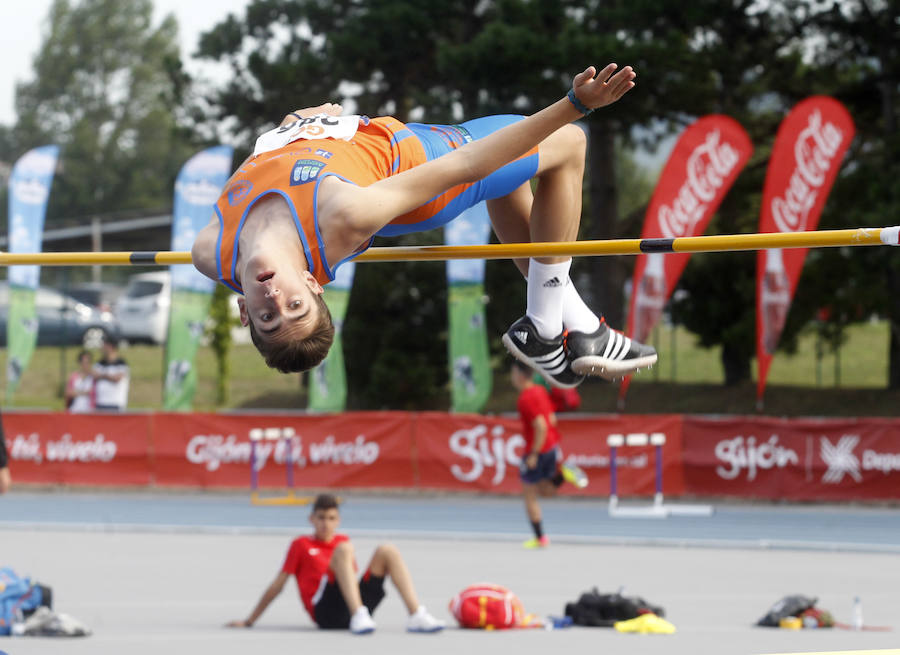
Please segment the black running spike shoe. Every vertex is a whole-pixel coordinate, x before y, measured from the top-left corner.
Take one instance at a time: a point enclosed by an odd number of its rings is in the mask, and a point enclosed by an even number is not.
[[[514,323],[502,337],[503,344],[514,357],[532,367],[554,386],[561,388],[574,388],[583,381],[584,376],[573,372],[565,350],[563,333],[552,339],[546,339],[540,336],[530,318],[525,316]]]
[[[622,378],[644,368],[652,367],[657,361],[658,357],[654,348],[640,343],[609,327],[603,319],[597,331],[589,334],[575,331],[569,331],[566,340],[566,347],[572,370],[578,375],[595,375],[611,380]]]

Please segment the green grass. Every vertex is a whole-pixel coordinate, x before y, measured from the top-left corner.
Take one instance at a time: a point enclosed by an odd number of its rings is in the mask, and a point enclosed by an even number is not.
[[[816,358],[816,337],[812,330],[805,332],[800,339],[797,352],[790,355],[779,351],[773,358],[766,385],[778,385],[814,387],[886,388],[888,379],[889,324],[885,321],[850,325],[847,331],[848,339],[837,354],[824,353],[820,360]],[[697,347],[695,336],[680,327],[674,330],[661,324],[652,336],[651,341],[659,353],[660,361],[654,369],[635,378],[634,383],[659,382],[721,384],[724,380],[720,347],[705,349]],[[757,378],[755,359],[753,365],[754,382]]]
[[[900,415],[900,392],[887,391],[888,323],[879,322],[854,325],[848,331],[848,340],[839,353],[839,385],[835,385],[836,357],[829,353],[817,362],[815,334],[803,334],[796,355],[776,354],[770,370],[766,398],[766,414],[783,415]],[[695,337],[686,331],[660,326],[653,340],[660,353],[660,365],[635,377],[628,394],[626,410],[637,413],[684,412],[713,413],[753,413],[755,409],[755,383],[724,388],[719,349],[698,348]],[[268,369],[250,344],[232,349],[228,408],[306,408],[306,394],[297,375],[285,376]],[[62,409],[63,362],[67,373],[73,370],[78,349],[38,348],[23,378],[12,406],[23,408]],[[130,409],[160,409],[165,350],[154,346],[130,346],[121,352],[131,367]],[[197,411],[215,411],[215,361],[209,348],[200,348],[197,365],[201,373],[194,405]],[[591,379],[581,387],[584,411],[617,412],[617,387]],[[515,399],[505,371],[496,371],[494,393],[484,411],[493,412],[515,411]],[[0,359],[5,371],[6,351],[2,350]]]
[[[285,376],[267,367],[252,345],[240,345],[231,350],[228,408],[253,407],[306,407],[305,392],[301,393],[299,375]],[[61,348],[37,348],[21,382],[12,405],[16,407],[63,409],[62,388],[64,378],[62,374]],[[135,345],[122,349],[120,353],[130,366],[131,377],[129,409],[160,409],[162,401],[162,383],[164,376],[164,350],[161,346]],[[198,411],[212,411],[216,409],[215,396],[215,358],[210,348],[200,348],[196,364],[200,373],[194,407]],[[74,370],[78,348],[67,348],[65,355],[66,376]],[[4,349],[0,358],[5,370],[6,354]],[[267,398],[278,399],[275,405],[267,405]]]

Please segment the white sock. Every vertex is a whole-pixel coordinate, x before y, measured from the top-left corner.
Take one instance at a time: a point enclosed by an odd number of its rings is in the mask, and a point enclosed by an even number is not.
[[[585,303],[569,277],[567,284],[564,289],[563,312],[562,316],[563,324],[566,330],[582,332],[588,334],[595,332],[600,327],[600,320],[597,316]]]
[[[547,339],[555,338],[563,331],[563,307],[564,291],[567,285],[568,274],[572,259],[556,264],[543,264],[531,259],[529,263],[527,294],[527,305],[526,314],[533,322],[540,336]]]

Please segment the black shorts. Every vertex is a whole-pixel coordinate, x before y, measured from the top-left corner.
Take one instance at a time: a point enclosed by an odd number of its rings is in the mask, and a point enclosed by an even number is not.
[[[321,597],[314,607],[314,619],[319,628],[326,629],[348,629],[350,622],[350,612],[336,582],[329,582],[326,586]],[[372,613],[377,607],[385,596],[384,585],[384,577],[379,577],[372,575],[367,571],[359,581],[359,588],[363,605]]]
[[[538,454],[538,462],[534,469],[528,469],[523,457],[520,468],[520,478],[523,483],[532,484],[536,484],[544,479],[552,480],[557,473],[558,463],[562,458],[561,453],[557,446],[544,453]]]

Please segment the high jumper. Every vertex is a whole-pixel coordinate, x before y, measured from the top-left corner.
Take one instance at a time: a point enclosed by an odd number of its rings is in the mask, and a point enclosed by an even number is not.
[[[231,177],[215,206],[215,217],[197,236],[191,257],[198,270],[244,296],[239,301],[241,322],[250,328],[252,340],[270,366],[285,372],[308,370],[323,361],[333,341],[334,327],[321,294],[338,266],[367,250],[375,236],[393,236],[440,227],[476,203],[486,201],[495,233],[503,243],[565,242],[577,239],[586,141],[583,130],[572,123],[589,112],[615,102],[634,87],[635,70],[610,63],[599,72],[592,66],[575,76],[568,95],[531,116],[490,116],[455,125],[404,124],[392,117],[343,116],[340,105],[327,104],[291,112],[278,127],[260,137],[252,154]],[[582,300],[569,277],[570,255],[515,260],[527,281],[527,311],[502,337],[513,356],[533,367],[558,387],[577,386],[586,374],[620,377],[656,363],[657,352],[612,330]],[[530,179],[538,179],[533,194]]]

